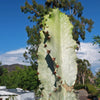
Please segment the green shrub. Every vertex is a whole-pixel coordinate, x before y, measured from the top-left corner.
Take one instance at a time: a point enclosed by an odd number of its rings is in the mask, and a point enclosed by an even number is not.
[[[74,89],[78,90],[81,89],[85,89],[86,87],[86,86],[82,84],[77,84],[79,85],[74,85]]]
[[[95,86],[91,84],[88,84],[86,85],[88,89],[88,93],[94,95],[98,95],[98,91],[96,90]]]

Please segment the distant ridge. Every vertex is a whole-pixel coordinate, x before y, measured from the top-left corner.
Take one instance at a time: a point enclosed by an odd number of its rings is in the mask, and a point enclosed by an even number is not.
[[[17,67],[24,69],[24,66],[26,65],[16,64],[12,64],[10,65],[2,65],[2,67],[7,69],[9,73],[10,72],[16,70],[16,66]]]

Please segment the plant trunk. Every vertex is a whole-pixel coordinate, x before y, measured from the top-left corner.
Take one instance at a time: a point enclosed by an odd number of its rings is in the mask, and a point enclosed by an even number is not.
[[[84,86],[85,83],[85,74],[83,74],[82,77],[82,82]]]

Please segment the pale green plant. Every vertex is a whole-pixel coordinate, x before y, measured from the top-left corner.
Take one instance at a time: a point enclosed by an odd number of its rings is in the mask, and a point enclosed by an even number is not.
[[[42,91],[42,95],[40,99],[41,100],[76,100],[75,94],[74,94],[73,90],[73,86],[75,82],[77,73],[77,69],[76,56],[75,50],[77,46],[76,41],[74,41],[72,36],[73,26],[70,21],[68,16],[63,13],[58,10],[60,9],[53,9],[48,15],[44,16],[44,18],[41,24],[43,25],[42,30],[40,33],[41,39],[41,44],[39,45],[38,52],[38,74],[41,84],[40,88]]]

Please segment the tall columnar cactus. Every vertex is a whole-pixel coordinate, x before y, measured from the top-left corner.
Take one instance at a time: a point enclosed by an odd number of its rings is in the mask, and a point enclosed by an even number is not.
[[[57,9],[53,9],[48,15],[44,16],[44,18],[42,22],[42,29],[43,29],[40,33],[41,39],[41,43],[38,50],[38,75],[41,82],[42,89],[43,87],[42,94],[40,100],[76,100],[75,95],[73,92],[73,89],[72,89],[76,79],[77,70],[76,57],[75,49],[77,46],[76,42],[73,39],[72,34],[73,26],[69,20],[69,17]]]

